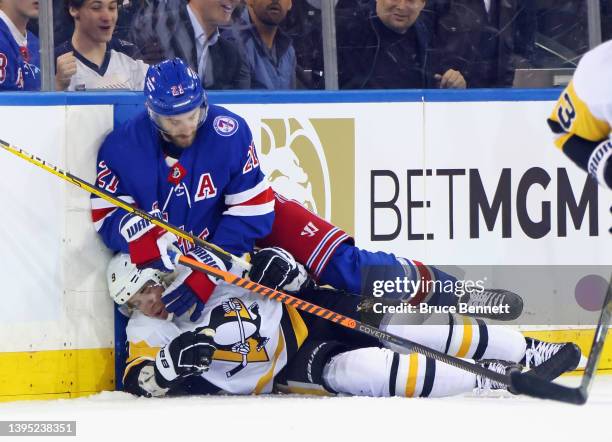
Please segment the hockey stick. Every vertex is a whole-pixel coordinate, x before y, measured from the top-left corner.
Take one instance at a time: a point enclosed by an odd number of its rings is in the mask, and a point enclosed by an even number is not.
[[[248,262],[227,252],[219,247],[181,229],[138,208],[124,201],[105,190],[97,187],[74,175],[57,167],[22,149],[12,146],[8,143],[0,139],[0,147],[17,156],[71,183],[107,201],[164,229],[203,248],[216,255],[223,260],[229,263],[236,264],[246,270],[250,270],[251,266]]]
[[[515,389],[515,383],[527,376],[520,373],[504,374],[499,373],[446,354],[384,331],[377,328],[292,296],[266,287],[235,275],[229,272],[223,271],[183,256],[179,256],[178,262],[189,267],[202,271],[216,278],[222,279],[228,283],[242,287],[266,297],[318,316],[359,332],[376,338],[381,341],[397,345],[404,348],[408,351],[416,352],[472,373],[480,375]],[[246,269],[250,269],[250,264],[243,260],[232,255],[218,247],[182,230],[135,207],[107,192],[21,149],[12,146],[6,142],[0,139],[0,147],[37,166],[131,213],[146,219],[150,222],[198,245],[215,254],[226,261],[235,263]],[[548,385],[555,389],[556,384],[531,376],[528,382],[523,382],[521,393],[538,397],[545,397],[540,391]],[[564,400],[550,395],[551,399]]]
[[[381,341],[402,347],[408,352],[416,352],[436,360],[446,363],[474,374],[483,376],[513,388],[514,382],[510,375],[496,372],[459,358],[454,357],[385,331],[352,318],[337,313],[283,292],[269,288],[257,283],[235,275],[233,273],[210,266],[183,255],[175,255],[174,261],[188,267],[224,281],[229,284],[240,287],[270,299],[309,313],[369,336],[373,337]],[[528,389],[522,393],[529,395]]]
[[[552,382],[542,383],[541,380],[533,376],[525,375],[518,376],[514,374],[511,375],[513,386],[517,392],[544,399],[549,399],[576,404],[583,404],[587,401],[609,328],[610,322],[612,315],[612,276],[608,284],[607,293],[602,308],[601,314],[596,328],[590,353],[585,368],[581,383],[578,387],[569,387],[557,384]]]
[[[239,328],[240,340],[243,345],[247,344],[245,334],[244,328],[240,314],[240,309],[234,310],[236,317],[237,323]],[[228,378],[233,376],[240,371],[245,368],[248,362],[248,358],[247,354],[242,354],[242,359],[241,364],[235,367],[226,373],[226,375]]]

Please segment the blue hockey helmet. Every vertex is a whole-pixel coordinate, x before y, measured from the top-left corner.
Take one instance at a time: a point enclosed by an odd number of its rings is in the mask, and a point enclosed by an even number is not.
[[[146,100],[145,104],[153,121],[162,131],[156,117],[169,117],[187,113],[198,108],[202,109],[199,125],[205,120],[208,108],[207,97],[197,74],[180,58],[173,58],[149,67],[145,79],[144,92]]]

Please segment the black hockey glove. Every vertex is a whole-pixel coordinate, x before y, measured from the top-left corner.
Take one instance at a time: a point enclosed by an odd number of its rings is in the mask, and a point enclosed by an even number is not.
[[[310,282],[308,275],[304,267],[300,263],[296,262],[292,255],[283,249],[278,247],[265,248],[255,252],[251,260],[252,267],[249,273],[249,278],[253,281],[261,284],[276,290],[284,290],[290,292],[298,292]]]
[[[213,329],[200,327],[193,331],[185,332],[172,340],[171,342],[160,349],[156,357],[155,366],[155,379],[158,385],[163,388],[167,388],[177,381],[188,376],[199,375],[208,370],[212,360],[213,354],[216,349],[213,337],[215,333]]]

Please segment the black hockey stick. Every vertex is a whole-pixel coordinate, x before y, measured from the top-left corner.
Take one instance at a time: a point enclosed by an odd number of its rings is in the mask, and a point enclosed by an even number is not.
[[[280,291],[272,289],[257,283],[238,276],[228,271],[213,267],[182,255],[175,255],[172,259],[176,262],[231,284],[245,289],[270,299],[320,317],[360,333],[371,336],[382,342],[393,344],[406,350],[406,353],[413,352],[422,354],[429,358],[443,362],[471,373],[485,377],[508,386],[512,392],[517,392],[515,385],[515,379],[530,375],[529,380],[550,384],[550,382],[535,376],[529,372],[522,375],[518,369],[508,374],[502,374],[460,358],[449,355],[359,321],[353,318],[348,317]],[[520,393],[534,396],[527,385]],[[554,362],[552,358],[564,356],[563,349],[548,361]]]
[[[532,376],[511,374],[512,384],[516,391],[530,396],[576,404],[583,404],[587,401],[601,355],[609,327],[612,314],[612,276],[608,286],[600,317],[596,329],[591,349],[580,385],[577,387],[569,387],[550,382],[543,383],[539,378]]]

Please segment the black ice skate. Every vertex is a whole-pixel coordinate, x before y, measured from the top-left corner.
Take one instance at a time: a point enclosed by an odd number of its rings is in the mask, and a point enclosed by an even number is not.
[[[580,349],[574,343],[552,343],[538,340],[534,338],[526,337],[527,347],[525,357],[518,363],[531,370],[532,374],[547,380],[553,380],[564,373],[576,369],[580,361],[581,353]]]
[[[468,292],[461,297],[457,298],[458,313],[468,316],[478,317],[502,321],[508,321],[516,319],[521,315],[523,308],[523,300],[518,294],[502,289],[484,289],[479,291],[475,290]]]

